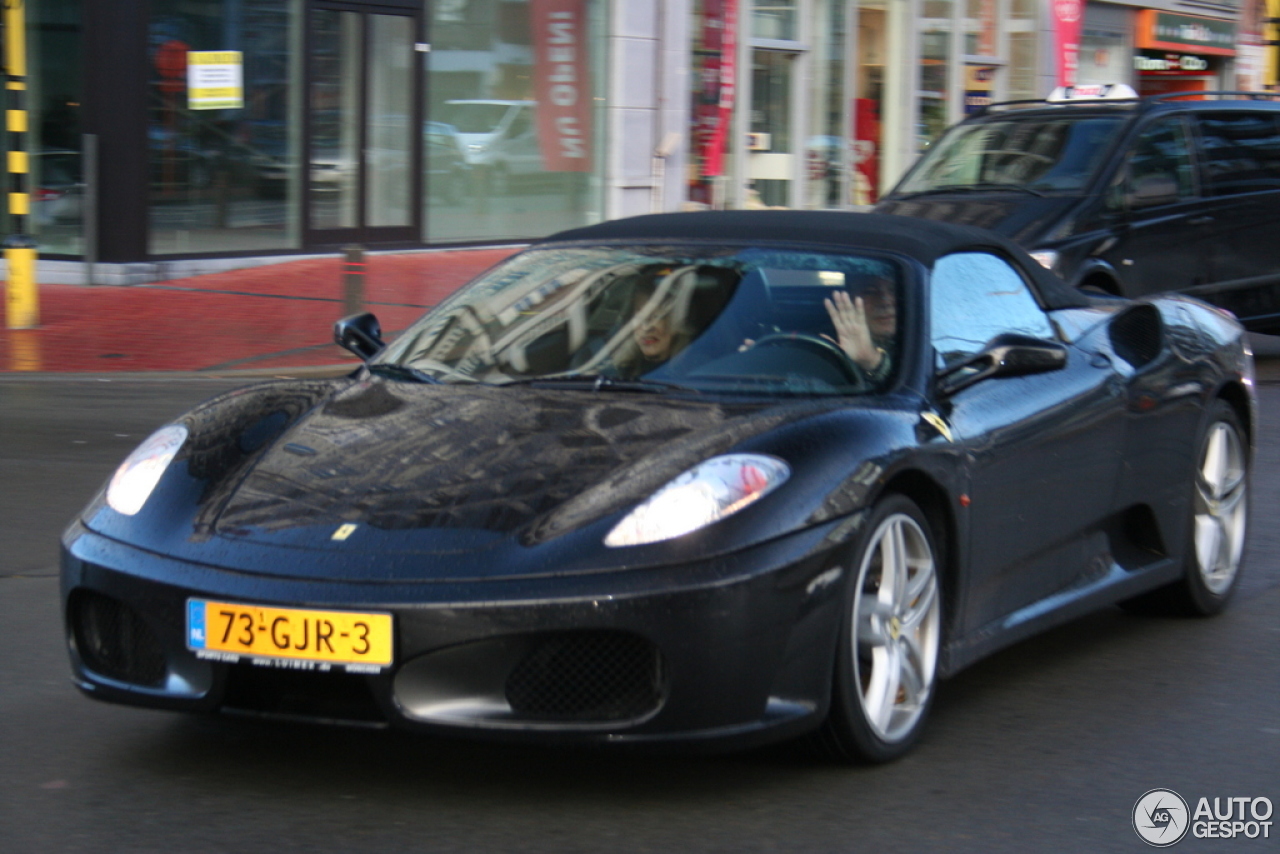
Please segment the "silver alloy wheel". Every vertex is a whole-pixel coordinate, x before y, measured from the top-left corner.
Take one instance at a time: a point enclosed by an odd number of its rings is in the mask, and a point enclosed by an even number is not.
[[[914,518],[898,512],[885,518],[872,536],[861,565],[853,605],[855,686],[865,719],[878,738],[891,743],[909,736],[925,711],[934,683],[940,636],[940,603],[935,559],[928,538]]]
[[[1239,569],[1244,546],[1247,511],[1247,493],[1244,446],[1238,433],[1228,422],[1218,421],[1212,425],[1206,439],[1196,481],[1194,532],[1195,549],[1198,568],[1205,587],[1215,595],[1220,595],[1229,589]]]

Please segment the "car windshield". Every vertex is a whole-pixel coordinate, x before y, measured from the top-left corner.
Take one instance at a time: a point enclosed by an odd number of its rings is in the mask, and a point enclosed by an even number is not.
[[[970,189],[997,189],[1003,186],[1047,192],[1079,191],[1089,184],[1125,120],[1124,116],[1017,116],[956,126],[924,154],[917,165],[894,191],[894,196]]]
[[[416,322],[371,363],[371,370],[400,379],[447,383],[544,384],[601,389],[767,394],[845,394],[877,391],[891,380],[899,346],[898,309],[903,273],[898,263],[873,254],[834,254],[785,249],[729,247],[648,247],[563,246],[526,250],[484,275]]]

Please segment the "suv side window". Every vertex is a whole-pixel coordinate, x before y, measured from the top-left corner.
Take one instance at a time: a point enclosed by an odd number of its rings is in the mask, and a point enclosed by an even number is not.
[[[1171,117],[1154,121],[1141,130],[1131,150],[1121,181],[1115,185],[1107,203],[1108,208],[1116,209],[1135,204],[1142,206],[1143,200],[1158,197],[1169,203],[1194,197],[1196,193],[1195,174],[1185,122],[1181,117]]]
[[[1046,339],[1055,339],[1054,328],[1030,291],[1021,274],[1004,259],[986,252],[963,252],[946,256],[936,261],[931,279],[931,339],[940,367],[981,351],[984,345],[998,334],[1013,332]]]
[[[1217,112],[1197,115],[1209,194],[1218,196],[1280,188],[1280,127],[1274,112]]]
[[[1142,131],[1129,163],[1129,175],[1132,186],[1155,175],[1172,179],[1177,188],[1178,199],[1191,198],[1195,193],[1194,171],[1185,124],[1180,117],[1155,122]]]

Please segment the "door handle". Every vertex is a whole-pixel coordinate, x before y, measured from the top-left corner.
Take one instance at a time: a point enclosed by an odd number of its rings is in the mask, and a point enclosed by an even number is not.
[[[1211,215],[1203,215],[1187,220],[1187,224],[1195,226],[1208,224],[1215,221],[1215,217]]]

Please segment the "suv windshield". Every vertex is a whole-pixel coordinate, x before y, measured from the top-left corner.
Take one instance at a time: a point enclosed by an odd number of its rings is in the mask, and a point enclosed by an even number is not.
[[[538,248],[519,254],[466,287],[409,328],[371,364],[371,370],[401,379],[457,383],[576,385],[647,392],[672,390],[765,394],[847,394],[878,390],[891,378],[897,358],[901,270],[897,263],[869,254],[832,254],[799,250],[728,247],[591,247]]]
[[[1012,116],[958,125],[950,130],[940,142],[929,149],[894,192],[894,196],[969,189],[997,189],[1002,185],[1045,192],[1082,190],[1090,181],[1127,118],[1123,116]]]

